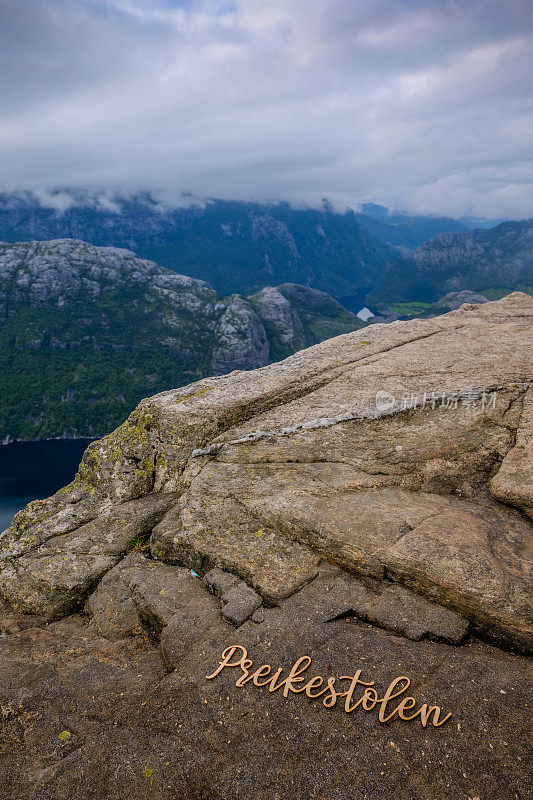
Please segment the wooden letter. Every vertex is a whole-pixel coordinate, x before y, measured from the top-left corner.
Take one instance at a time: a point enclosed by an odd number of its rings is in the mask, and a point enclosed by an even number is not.
[[[373,688],[366,688],[362,698],[362,707],[365,712],[372,710],[375,706],[379,700],[378,692]]]
[[[271,680],[271,677],[266,681],[260,682],[258,679],[265,676],[270,674],[271,670],[271,666],[266,664],[259,667],[253,674],[253,682],[256,686],[260,687],[268,684]]]
[[[333,677],[329,677],[327,680],[327,687],[330,691],[330,695],[328,695],[324,698],[323,703],[324,706],[329,708],[335,706],[337,699],[337,693],[334,687],[336,679]]]
[[[406,720],[412,720],[421,712],[417,711],[412,715],[406,715],[404,712],[415,707],[416,703],[415,697],[408,696],[401,701],[396,710],[400,718]]]
[[[315,693],[311,693],[311,689],[315,687],[320,687],[324,683],[324,679],[320,676],[315,676],[309,680],[305,687],[305,692],[308,697],[312,698],[316,698],[324,694],[327,690],[327,686],[319,692]]]
[[[437,706],[430,706],[429,709],[427,704],[423,704],[419,711],[421,719],[421,723],[423,727],[426,727],[428,720],[433,712],[433,718],[432,723],[434,727],[439,727],[452,715],[449,712],[440,722],[439,720],[441,708]]]
[[[249,675],[249,669],[253,664],[252,660],[248,659],[243,659],[240,665],[243,672],[243,675],[237,680],[235,685],[238,687],[244,686],[248,681],[252,679],[253,675]]]
[[[304,678],[298,676],[310,666],[311,662],[311,658],[308,656],[301,656],[294,664],[287,677],[283,682],[284,683],[283,696],[287,699],[289,691],[297,693],[304,691],[305,686],[298,689],[293,688],[293,684],[304,682]]]
[[[411,682],[409,678],[405,676],[399,676],[392,681],[386,691],[384,696],[381,700],[381,708],[379,714],[379,721],[383,723],[392,718],[399,708],[394,709],[387,717],[386,715],[386,708],[387,704],[391,699],[400,695],[407,690]],[[406,685],[395,693],[394,690],[400,681],[406,681]]]
[[[282,674],[282,668],[278,668],[271,678],[268,682],[270,684],[269,689],[270,694],[275,691],[283,685],[283,681],[277,684],[276,682]]]
[[[359,684],[369,687],[369,686],[373,686],[374,682],[364,682],[359,679],[362,670],[358,669],[353,677],[349,676],[341,676],[339,680],[351,680],[351,684],[346,693],[345,708],[346,713],[350,713],[352,711],[362,702],[362,698],[352,706],[350,706],[355,687]]]
[[[206,679],[213,679],[226,667],[237,667],[242,665],[247,655],[247,651],[244,647],[237,645],[230,645],[222,652],[222,661],[220,662],[218,667],[213,674],[206,676]],[[239,660],[234,663],[230,663],[231,659],[236,652],[237,651],[241,651],[241,656]]]

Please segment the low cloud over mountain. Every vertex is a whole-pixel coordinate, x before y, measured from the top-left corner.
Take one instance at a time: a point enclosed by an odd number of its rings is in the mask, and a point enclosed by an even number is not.
[[[271,1],[155,0],[5,0],[0,5],[0,88],[3,100],[0,122],[0,170],[5,188],[36,188],[44,192],[52,185],[147,187],[232,199],[283,199],[317,203],[326,195],[336,204],[353,204],[369,198],[422,213],[508,217],[529,216],[532,198],[526,94],[532,68],[529,41],[533,12],[527,0],[465,0],[459,3],[448,0],[356,0]]]

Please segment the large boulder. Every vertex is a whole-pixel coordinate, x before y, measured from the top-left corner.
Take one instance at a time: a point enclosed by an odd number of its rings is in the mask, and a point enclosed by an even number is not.
[[[515,800],[526,796],[526,656],[533,644],[530,573],[533,500],[531,490],[533,299],[517,292],[498,302],[466,306],[443,317],[381,325],[326,341],[269,367],[217,377],[146,399],[120,429],[88,448],[74,483],[47,500],[29,505],[0,538],[0,590],[7,604],[0,611],[5,636],[0,652],[4,680],[0,694],[6,726],[4,773],[14,790],[1,796],[73,797],[140,798],[303,798],[428,800]],[[284,678],[301,656],[306,679],[278,692],[265,665]],[[368,694],[354,693],[351,710],[346,681],[358,670]],[[9,741],[21,741],[22,770],[11,769]]]

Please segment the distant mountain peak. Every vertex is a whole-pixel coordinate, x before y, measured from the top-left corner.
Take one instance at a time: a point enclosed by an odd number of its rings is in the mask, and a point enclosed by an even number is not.
[[[397,259],[391,263],[375,287],[367,297],[367,304],[381,310],[397,303],[422,302],[433,303],[448,293],[467,290],[478,293],[490,299],[496,299],[516,289],[526,292],[533,292],[533,220],[506,221],[490,229],[478,229],[472,232],[441,233],[419,246],[408,259]]]

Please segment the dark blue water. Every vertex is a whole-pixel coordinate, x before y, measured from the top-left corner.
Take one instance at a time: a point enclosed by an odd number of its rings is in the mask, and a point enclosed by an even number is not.
[[[56,440],[33,442],[15,442],[11,444],[0,446],[0,532],[8,527],[15,513],[26,505],[30,500],[46,498],[73,479],[84,451],[91,439],[81,439],[79,440]]]

